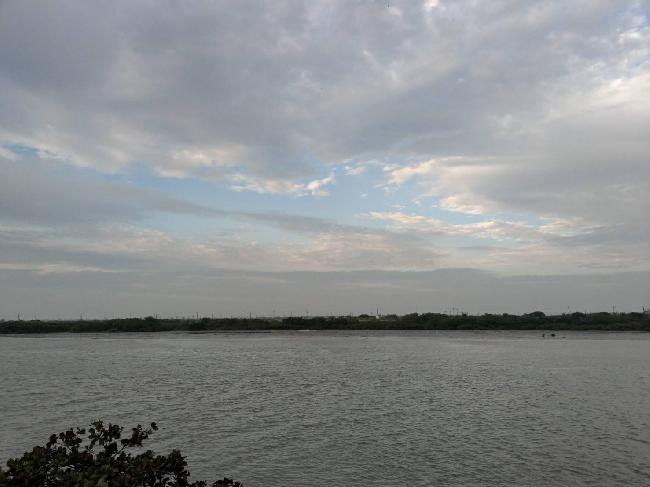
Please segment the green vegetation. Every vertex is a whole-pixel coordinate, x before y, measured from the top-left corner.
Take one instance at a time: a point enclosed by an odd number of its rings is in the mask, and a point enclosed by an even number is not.
[[[104,320],[55,321],[10,321],[0,322],[0,334],[41,333],[67,332],[74,333],[97,332],[147,332],[180,331],[198,332],[205,331],[259,331],[312,329],[317,330],[546,330],[637,331],[650,331],[650,314],[637,312],[625,313],[574,313],[548,316],[538,310],[524,315],[500,314],[469,315],[464,313],[455,315],[436,313],[413,313],[401,316],[389,315],[377,317],[370,315],[326,317],[244,318],[157,319],[153,317]]]
[[[0,487],[176,487],[207,487],[207,481],[190,482],[186,461],[178,450],[174,450],[168,455],[156,455],[150,450],[134,455],[128,452],[128,448],[141,448],[143,443],[157,427],[153,422],[148,429],[139,425],[131,430],[130,436],[122,438],[122,427],[110,423],[106,425],[101,421],[96,421],[87,430],[80,428],[67,430],[56,435],[51,435],[45,446],[38,446],[27,452],[21,458],[11,459],[7,462],[7,470],[0,469]],[[211,487],[244,487],[238,482],[226,478],[211,483]]]

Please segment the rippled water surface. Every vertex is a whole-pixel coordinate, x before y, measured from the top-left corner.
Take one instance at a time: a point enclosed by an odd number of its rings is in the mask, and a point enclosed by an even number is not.
[[[650,339],[649,335],[565,333],[554,339],[542,339],[540,333],[400,332],[327,333],[323,332],[258,334],[56,335],[0,338],[0,460],[45,442],[49,434],[70,426],[83,425],[98,417],[128,425],[156,420],[162,428],[150,441],[150,447],[161,452],[177,446],[188,457],[193,479],[229,475],[241,480],[248,486],[428,486],[523,485],[546,486],[650,486]]]

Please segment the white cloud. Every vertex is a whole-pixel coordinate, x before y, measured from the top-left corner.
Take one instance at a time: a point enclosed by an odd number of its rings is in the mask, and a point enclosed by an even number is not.
[[[424,224],[428,227],[432,228],[441,226],[444,224],[439,220],[419,215],[410,215],[397,211],[395,212],[371,212],[368,214],[372,219],[390,221],[405,225],[420,225]]]
[[[431,160],[412,165],[401,167],[389,166],[385,167],[385,171],[389,174],[388,183],[394,185],[401,185],[409,181],[414,178],[421,176],[428,176],[434,174],[439,167],[437,160]]]
[[[348,176],[358,176],[364,174],[367,170],[367,166],[361,165],[352,166],[346,165],[344,168],[344,174]]]
[[[440,201],[439,206],[445,210],[477,215],[481,215],[487,211],[484,205],[478,204],[472,202],[472,196],[470,195],[453,194],[445,197]]]
[[[447,236],[463,236],[475,238],[486,238],[496,240],[519,240],[524,241],[535,240],[539,230],[528,224],[521,222],[517,222],[494,220],[489,220],[473,223],[447,223],[435,218],[428,217],[421,215],[406,214],[402,212],[371,212],[367,215],[373,219],[387,221],[426,232],[430,232],[436,235]],[[544,230],[549,234],[555,227],[547,226]]]
[[[425,11],[429,12],[439,6],[440,0],[425,0],[423,3],[423,7]]]
[[[250,178],[240,173],[230,177],[232,181],[231,187],[235,190],[240,191],[253,191],[258,193],[285,194],[292,194],[298,196],[303,196],[307,195],[316,196],[326,196],[330,193],[325,188],[335,182],[335,176],[332,174],[324,178],[310,181],[304,183],[294,182],[284,179],[262,179]]]

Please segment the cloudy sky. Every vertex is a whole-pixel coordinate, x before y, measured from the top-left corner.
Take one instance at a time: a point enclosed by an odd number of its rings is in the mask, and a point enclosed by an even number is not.
[[[434,0],[176,1],[0,0],[0,318],[136,315],[323,313],[437,311],[500,312],[635,309],[650,302],[650,0]]]

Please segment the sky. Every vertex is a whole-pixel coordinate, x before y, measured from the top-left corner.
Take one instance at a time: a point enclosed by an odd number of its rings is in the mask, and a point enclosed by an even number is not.
[[[341,314],[369,312],[490,312],[640,310],[650,299],[650,0],[408,0],[177,1],[0,0],[0,319],[135,316]]]

